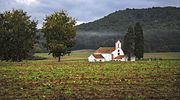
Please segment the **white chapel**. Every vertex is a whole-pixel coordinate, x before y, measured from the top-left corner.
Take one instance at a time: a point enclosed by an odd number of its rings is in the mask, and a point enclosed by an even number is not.
[[[113,61],[111,60],[116,61],[127,61],[128,58],[124,53],[121,47],[121,42],[119,40],[115,43],[115,47],[101,47],[98,49],[92,54],[88,57],[88,61],[91,62],[98,62]],[[131,57],[131,61],[135,61],[135,57]]]

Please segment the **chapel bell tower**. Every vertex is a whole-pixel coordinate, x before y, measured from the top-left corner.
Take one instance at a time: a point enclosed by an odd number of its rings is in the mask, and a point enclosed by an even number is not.
[[[121,42],[119,40],[115,43],[115,47],[116,49],[121,48]]]

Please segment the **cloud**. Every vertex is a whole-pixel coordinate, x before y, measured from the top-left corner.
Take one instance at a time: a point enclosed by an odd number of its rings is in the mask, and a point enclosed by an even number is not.
[[[79,24],[87,23],[83,21],[78,21],[77,20],[76,25],[81,25]]]
[[[62,9],[66,10],[69,14],[71,16],[77,19],[77,23],[80,24],[78,23],[93,21],[111,13],[115,11],[124,9],[129,8],[145,8],[161,6],[161,7],[166,6],[174,6],[179,7],[180,5],[180,0],[9,0],[3,1],[5,0],[0,0],[0,12],[7,10],[11,10],[13,8],[18,9],[22,9],[25,11],[34,18],[38,20],[40,25],[37,26],[42,26],[43,20],[43,18],[47,15],[51,14],[56,11],[58,11]]]
[[[14,0],[18,3],[28,5],[32,4],[38,1],[36,0]]]

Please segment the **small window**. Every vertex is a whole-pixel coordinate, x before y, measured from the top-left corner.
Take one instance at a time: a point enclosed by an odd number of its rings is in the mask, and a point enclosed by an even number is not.
[[[117,51],[120,52],[120,50]]]
[[[102,61],[101,59],[100,62]]]
[[[120,55],[120,53],[117,54]]]

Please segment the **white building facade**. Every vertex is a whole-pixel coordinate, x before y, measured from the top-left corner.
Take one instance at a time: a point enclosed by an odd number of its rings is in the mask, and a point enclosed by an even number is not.
[[[127,57],[128,59],[127,55],[126,57],[121,47],[121,43],[119,40],[115,43],[115,47],[101,47],[94,52],[94,54],[92,54],[88,57],[88,61],[91,62],[98,62],[113,61],[127,61]],[[131,61],[135,61],[135,57],[133,57],[135,56],[131,57]]]

